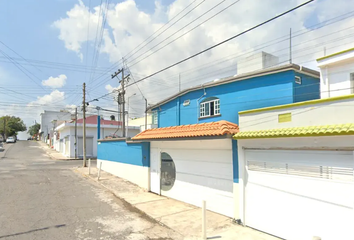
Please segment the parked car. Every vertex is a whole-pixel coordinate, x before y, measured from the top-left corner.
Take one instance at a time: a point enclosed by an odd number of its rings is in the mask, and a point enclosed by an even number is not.
[[[15,137],[9,137],[6,139],[6,143],[15,143],[16,141]]]

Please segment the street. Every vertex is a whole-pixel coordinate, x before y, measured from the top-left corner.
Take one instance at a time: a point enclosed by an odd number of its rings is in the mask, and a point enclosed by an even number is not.
[[[0,153],[0,239],[84,239],[88,240],[95,239],[175,239],[179,236],[171,230],[162,226],[126,205],[111,193],[73,171],[73,167],[81,165],[82,161],[58,161],[50,159],[37,142],[29,141],[19,141],[14,144],[4,144],[5,151]]]

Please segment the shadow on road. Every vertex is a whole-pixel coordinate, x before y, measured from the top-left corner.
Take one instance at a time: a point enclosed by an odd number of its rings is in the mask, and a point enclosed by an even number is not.
[[[1,236],[0,235],[0,239],[3,238],[15,236],[31,233],[33,232],[47,230],[53,228],[59,228],[64,227],[67,225],[65,224],[62,224],[58,225],[42,228],[31,230],[25,232],[21,232],[7,235]]]

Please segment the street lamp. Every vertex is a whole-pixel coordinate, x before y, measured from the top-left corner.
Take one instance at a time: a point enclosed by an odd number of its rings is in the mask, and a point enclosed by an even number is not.
[[[129,111],[130,113],[129,102],[130,98],[136,95],[136,93],[132,94],[132,95],[128,97],[128,105],[127,120],[126,135],[127,138],[128,136],[129,123],[128,125],[129,118]]]

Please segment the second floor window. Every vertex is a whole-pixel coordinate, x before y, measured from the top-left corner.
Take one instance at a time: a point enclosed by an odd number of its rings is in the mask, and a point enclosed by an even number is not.
[[[152,115],[153,124],[158,124],[158,112],[156,111],[154,111]]]
[[[207,117],[216,115],[220,115],[220,102],[219,98],[214,97],[210,97],[205,99],[200,103],[200,117]]]

